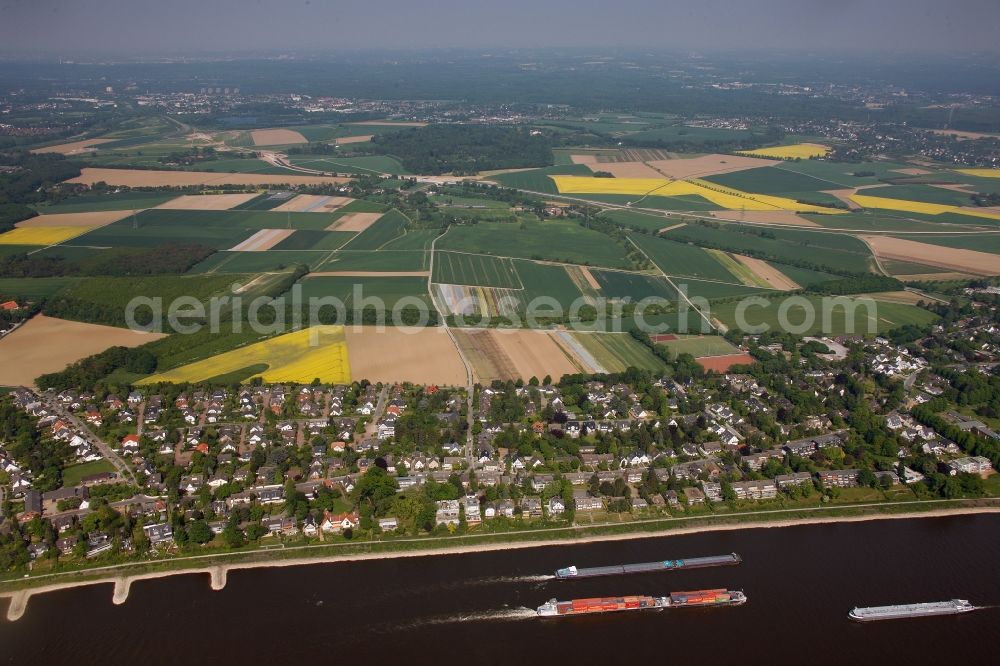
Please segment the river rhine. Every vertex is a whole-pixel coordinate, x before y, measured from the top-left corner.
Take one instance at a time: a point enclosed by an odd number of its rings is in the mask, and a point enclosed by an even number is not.
[[[757,529],[481,553],[231,571],[224,591],[212,592],[206,574],[134,582],[126,604],[113,606],[111,584],[79,588],[32,597],[23,618],[13,623],[0,620],[0,662],[15,664],[330,664],[627,664],[791,664],[1000,663],[1000,608],[989,608],[965,615],[856,625],[846,617],[853,606],[967,598],[979,606],[1000,605],[1000,515],[981,515]],[[532,610],[549,598],[649,594],[717,587],[745,590],[750,601],[741,607],[629,612],[577,618],[537,619]],[[556,568],[569,565],[590,566],[734,552],[743,557],[741,566],[561,582],[549,578]]]

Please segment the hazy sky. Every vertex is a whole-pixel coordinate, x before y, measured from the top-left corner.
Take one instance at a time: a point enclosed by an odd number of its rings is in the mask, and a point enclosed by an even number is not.
[[[0,50],[67,54],[80,51],[162,53],[166,52],[443,47],[635,46],[701,50],[730,49],[933,51],[964,53],[975,51],[1000,52],[1000,0],[629,0],[328,0],[0,0]]]

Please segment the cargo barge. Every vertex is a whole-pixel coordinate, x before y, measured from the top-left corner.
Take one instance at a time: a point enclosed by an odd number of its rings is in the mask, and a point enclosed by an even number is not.
[[[740,556],[736,552],[725,555],[700,557],[631,564],[583,568],[574,566],[558,569],[555,573],[557,579],[564,580],[639,573],[644,573],[708,567],[736,565],[742,561]]]
[[[686,592],[673,592],[669,597],[635,596],[589,598],[562,601],[552,599],[537,608],[537,615],[541,617],[560,617],[626,611],[689,607],[743,605],[748,599],[742,591],[734,591],[723,589],[712,589]]]
[[[968,600],[958,599],[954,599],[947,601],[923,603],[907,604],[860,608],[856,607],[849,612],[848,617],[852,620],[860,622],[867,622],[896,619],[960,614],[970,612],[977,609]]]

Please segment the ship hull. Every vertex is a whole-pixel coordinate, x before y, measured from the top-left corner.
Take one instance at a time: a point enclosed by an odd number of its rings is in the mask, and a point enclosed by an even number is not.
[[[569,567],[557,570],[555,574],[557,580],[570,580],[642,573],[648,573],[722,566],[733,566],[741,563],[742,559],[738,554],[732,553],[727,555],[690,558],[642,563],[583,568]]]
[[[952,602],[941,602],[905,605],[896,607],[891,606],[868,608],[856,608],[851,610],[848,615],[850,620],[861,623],[866,623],[890,620],[897,620],[930,617],[957,615],[975,611],[976,607],[963,600],[957,600]]]

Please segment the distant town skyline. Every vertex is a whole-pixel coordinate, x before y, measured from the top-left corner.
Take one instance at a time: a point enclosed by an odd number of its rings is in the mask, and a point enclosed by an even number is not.
[[[834,4],[818,0],[703,0],[697,3],[656,0],[627,0],[611,3],[590,0],[533,2],[514,0],[495,5],[441,0],[428,6],[395,0],[381,2],[301,0],[228,0],[152,2],[148,0],[82,0],[70,3],[59,0],[7,0],[0,8],[0,48],[7,54],[66,54],[92,52],[126,54],[416,48],[634,47],[709,51],[755,49],[773,51],[1000,53],[996,30],[1000,23],[1000,3],[989,0],[957,0],[948,4],[927,0],[843,0]]]

